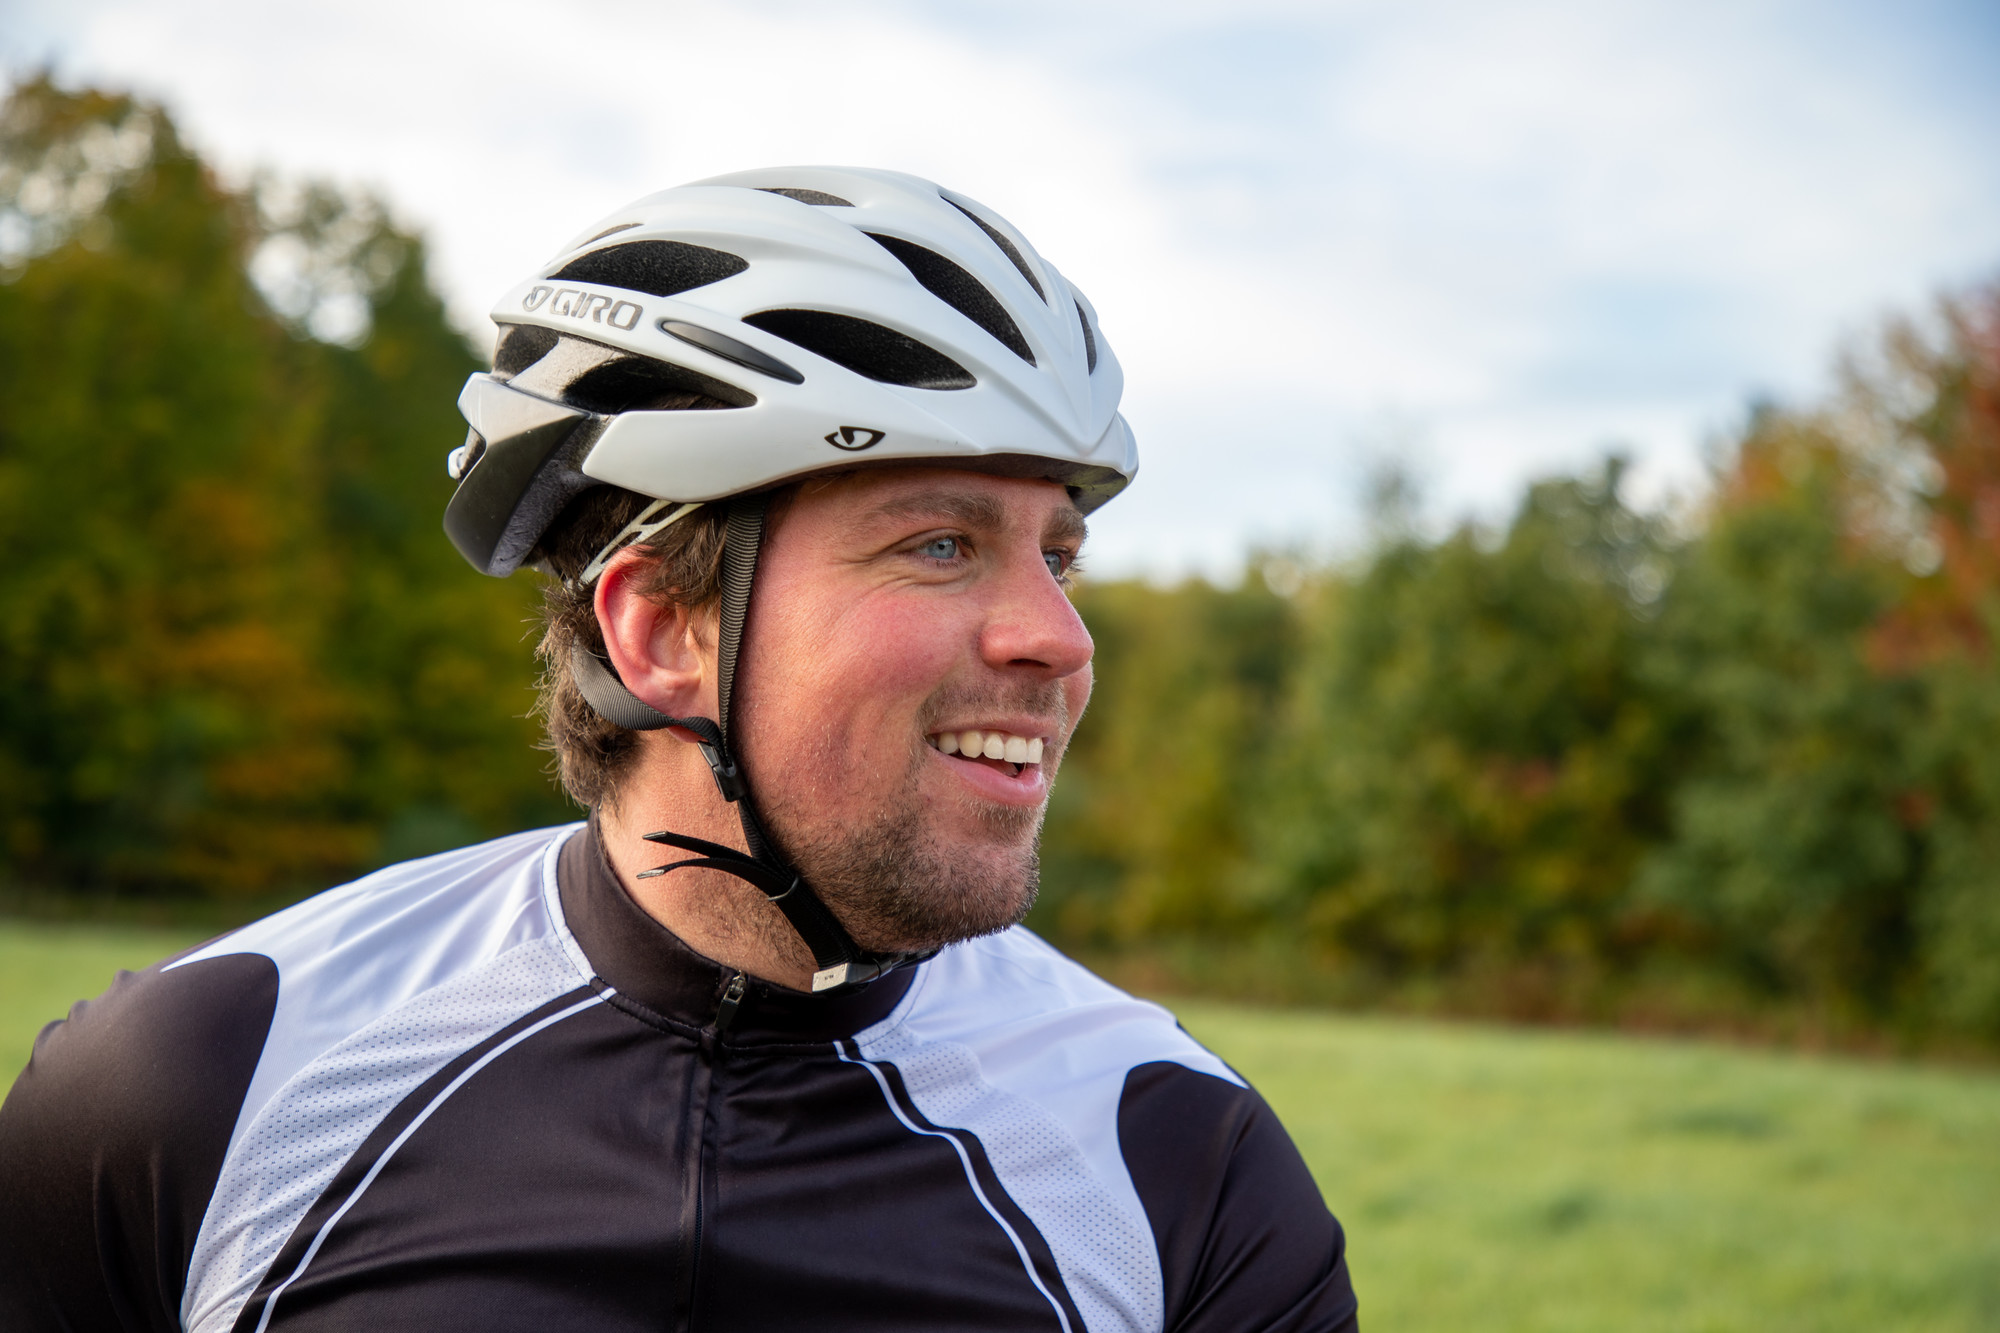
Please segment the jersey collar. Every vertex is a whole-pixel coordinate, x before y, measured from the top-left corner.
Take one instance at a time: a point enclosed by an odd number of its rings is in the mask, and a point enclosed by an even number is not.
[[[736,972],[696,952],[636,905],[617,878],[604,853],[594,818],[564,844],[557,861],[558,888],[567,925],[601,981],[651,1013],[678,1026],[703,1029],[714,1027],[723,996]],[[904,967],[860,988],[816,996],[750,978],[725,1036],[726,1045],[828,1042],[852,1036],[886,1018],[910,987],[918,968]]]

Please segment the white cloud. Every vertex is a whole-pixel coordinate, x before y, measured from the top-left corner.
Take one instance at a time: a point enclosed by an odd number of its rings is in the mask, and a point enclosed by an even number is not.
[[[563,6],[375,0],[98,0],[40,13],[68,76],[131,82],[168,100],[198,143],[239,172],[261,163],[373,185],[433,236],[438,275],[465,318],[592,218],[662,184],[765,163],[838,160],[896,167],[943,180],[1004,211],[1096,301],[1128,371],[1128,406],[1148,461],[1140,486],[1100,518],[1098,569],[1226,568],[1248,539],[1292,535],[1350,517],[1357,482],[1390,419],[1422,437],[1440,504],[1498,511],[1536,470],[1581,464],[1605,441],[1624,440],[1656,487],[1694,475],[1697,443],[1756,389],[1807,392],[1839,335],[2000,259],[1999,99],[1932,89],[1962,39],[1932,5],[1899,17],[1803,0],[1709,7],[1646,3],[1219,3],[957,6],[636,3],[600,0]]]

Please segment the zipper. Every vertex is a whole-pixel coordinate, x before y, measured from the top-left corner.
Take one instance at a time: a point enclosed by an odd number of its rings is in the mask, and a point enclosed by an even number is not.
[[[714,1023],[715,1034],[718,1039],[726,1032],[733,1021],[747,987],[747,976],[739,971],[731,977],[724,990],[719,1004]]]
[[[711,1032],[701,1037],[704,1067],[700,1100],[703,1108],[694,1121],[692,1237],[680,1304],[685,1328],[691,1328],[696,1314],[699,1280],[706,1241],[706,1198],[710,1185],[710,1147],[707,1131],[714,1109],[716,1075],[722,1056],[721,1038],[733,1022],[747,989],[747,976],[740,971],[733,974],[723,989]]]

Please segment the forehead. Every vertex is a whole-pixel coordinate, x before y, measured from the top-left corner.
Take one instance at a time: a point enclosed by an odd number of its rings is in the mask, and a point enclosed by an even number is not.
[[[852,532],[945,522],[984,529],[1029,528],[1038,534],[1081,540],[1084,522],[1065,486],[1048,480],[1004,477],[953,469],[922,467],[895,467],[856,471],[803,482],[786,505],[782,525],[833,535],[838,529]]]

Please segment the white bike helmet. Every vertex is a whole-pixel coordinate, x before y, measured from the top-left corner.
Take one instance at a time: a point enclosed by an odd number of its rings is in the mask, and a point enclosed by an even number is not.
[[[1086,301],[997,214],[919,178],[885,171],[815,167],[744,172],[657,192],[611,214],[502,299],[491,315],[502,330],[492,373],[471,376],[459,401],[473,434],[451,462],[458,485],[445,526],[463,555],[486,574],[507,575],[530,557],[544,530],[579,492],[604,483],[675,502],[710,502],[856,462],[933,460],[1064,481],[1086,513],[1125,487],[1138,468],[1131,432],[1117,412],[1123,377]],[[693,392],[733,405],[725,411],[648,411],[648,400]]]
[[[491,315],[501,330],[491,374],[473,374],[458,400],[472,432],[448,462],[458,487],[444,515],[447,534],[474,568],[501,577],[539,559],[543,535],[580,493],[610,484],[654,499],[582,573],[590,581],[621,545],[644,540],[701,504],[729,500],[719,637],[719,718],[668,719],[629,693],[603,658],[579,650],[570,665],[592,708],[617,725],[643,730],[676,725],[697,733],[725,797],[737,803],[752,856],[667,832],[656,839],[702,854],[676,865],[714,865],[756,883],[782,907],[816,957],[815,991],[864,981],[905,960],[862,951],[762,835],[728,744],[730,694],[769,488],[820,470],[920,461],[1062,482],[1086,514],[1123,489],[1138,470],[1134,438],[1117,410],[1123,377],[1087,302],[1005,221],[973,201],[908,174],[852,168],[794,167],[731,174],[651,194],[603,219],[502,299]]]

